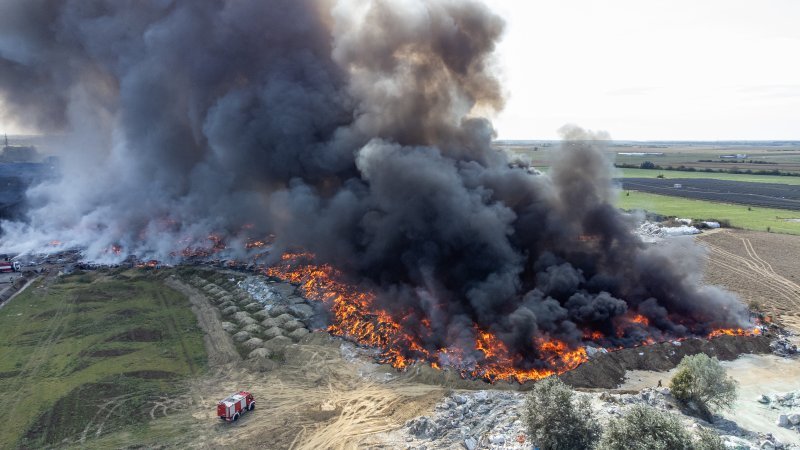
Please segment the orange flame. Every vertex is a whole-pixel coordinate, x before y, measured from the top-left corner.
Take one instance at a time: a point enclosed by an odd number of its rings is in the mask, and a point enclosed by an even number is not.
[[[404,331],[399,322],[388,313],[375,306],[375,295],[359,291],[337,280],[341,274],[329,265],[315,265],[309,262],[314,256],[308,253],[284,254],[278,265],[265,269],[267,275],[283,279],[299,285],[304,295],[310,299],[324,302],[330,307],[334,320],[327,330],[331,334],[350,338],[361,344],[378,347],[382,350],[381,360],[399,369],[404,369],[414,362],[427,361],[435,368],[442,368],[441,360],[460,371],[462,375],[491,381],[502,380],[514,380],[521,382],[539,379],[573,369],[586,360],[587,356],[584,348],[570,349],[566,343],[556,340],[539,341],[538,346],[545,368],[518,369],[521,355],[512,355],[505,344],[493,333],[476,328],[476,338],[474,349],[483,354],[483,359],[472,364],[467,364],[462,350],[457,348],[430,350],[423,347],[416,337]],[[430,329],[430,322],[423,318],[422,323],[425,328]]]
[[[757,328],[748,329],[738,328],[729,328],[727,329],[719,329],[715,330],[708,334],[708,338],[711,339],[716,337],[725,335],[734,336],[756,336],[761,334],[761,329]]]
[[[632,323],[637,323],[646,327],[650,325],[648,324],[650,323],[648,318],[640,314],[637,313],[632,315],[629,319]]]
[[[297,284],[306,298],[325,303],[331,309],[333,320],[326,330],[334,335],[346,337],[364,345],[376,347],[381,350],[380,360],[402,370],[415,362],[426,361],[434,368],[451,367],[465,377],[478,378],[493,382],[500,380],[514,380],[521,383],[544,378],[574,369],[589,358],[584,347],[573,348],[563,341],[545,337],[533,341],[540,363],[538,367],[527,367],[522,355],[512,353],[504,342],[490,331],[474,328],[475,340],[473,349],[481,353],[483,357],[473,362],[474,357],[467,357],[462,348],[449,348],[429,349],[424,347],[418,337],[406,331],[402,326],[403,318],[396,318],[375,304],[375,294],[358,291],[354,286],[341,282],[341,273],[329,265],[317,265],[313,263],[314,255],[309,253],[289,253],[282,255],[280,263],[264,270],[265,274]],[[708,339],[725,334],[734,335],[755,335],[760,333],[759,329],[740,329],[718,329],[709,334]],[[649,319],[641,314],[634,313],[622,317],[622,326],[636,324],[649,327]],[[606,338],[600,331],[585,330],[583,339],[596,342]],[[420,333],[431,330],[430,319],[424,318],[420,320],[423,328]],[[653,337],[648,336],[641,344],[646,345],[657,343]]]

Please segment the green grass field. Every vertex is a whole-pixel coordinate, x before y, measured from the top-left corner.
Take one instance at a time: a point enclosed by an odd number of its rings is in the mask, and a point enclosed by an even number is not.
[[[756,175],[700,172],[678,171],[659,170],[637,169],[618,169],[622,178],[655,178],[659,175],[663,175],[667,179],[685,178],[694,179],[713,179],[748,182],[771,183],[794,185],[800,185],[800,176],[788,176]]]
[[[774,232],[800,235],[800,222],[790,222],[784,219],[791,218],[800,218],[800,212],[787,210],[763,208],[712,202],[651,194],[631,190],[627,196],[627,191],[621,193],[617,206],[625,210],[638,209],[669,216],[698,219],[729,220],[732,227],[763,231],[767,231],[768,227]]]
[[[97,439],[106,439],[117,434],[147,435],[154,403],[157,399],[181,395],[184,389],[182,378],[205,371],[206,357],[202,334],[186,298],[167,287],[153,275],[130,272],[110,278],[98,273],[62,277],[49,284],[41,279],[0,309],[0,448],[41,448],[55,445],[85,448],[99,446]]]

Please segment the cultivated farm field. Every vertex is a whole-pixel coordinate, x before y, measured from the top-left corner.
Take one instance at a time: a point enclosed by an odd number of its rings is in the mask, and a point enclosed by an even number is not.
[[[743,301],[775,317],[796,332],[800,332],[800,251],[800,236],[792,236],[741,230],[721,230],[711,233],[706,233],[697,237],[696,241],[708,251],[708,262],[704,275],[706,282],[721,286],[739,295]]]
[[[771,183],[789,185],[800,185],[800,176],[786,176],[764,175],[740,174],[713,172],[669,171],[663,170],[622,168],[617,170],[619,171],[619,177],[623,180],[627,178],[661,178],[669,180],[678,179],[707,179],[735,181],[757,183]]]
[[[669,180],[654,178],[627,178],[620,181],[623,189],[694,199],[728,203],[733,203],[771,208],[794,210],[800,210],[800,186],[770,183],[755,183],[708,179],[673,179]]]

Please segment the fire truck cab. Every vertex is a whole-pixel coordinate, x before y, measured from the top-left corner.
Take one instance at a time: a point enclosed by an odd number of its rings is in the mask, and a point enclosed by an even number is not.
[[[15,261],[0,261],[0,272],[19,272],[21,269],[19,262]]]
[[[250,392],[242,391],[237,393],[232,394],[218,403],[217,410],[217,415],[219,418],[228,422],[236,422],[245,411],[252,411],[255,407],[255,401],[253,396]]]

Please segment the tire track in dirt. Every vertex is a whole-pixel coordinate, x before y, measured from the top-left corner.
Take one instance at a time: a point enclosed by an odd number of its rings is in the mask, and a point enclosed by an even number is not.
[[[414,408],[403,411],[403,406],[407,404],[410,398],[424,397],[431,393],[431,387],[425,386],[399,384],[395,386],[389,385],[366,385],[356,390],[332,392],[329,401],[331,406],[341,410],[338,416],[329,423],[315,429],[304,428],[289,448],[300,450],[348,448],[357,448],[376,445],[376,442],[369,442],[370,437],[397,429],[407,419],[418,414],[420,409]]]
[[[762,259],[758,257],[754,250],[748,249],[748,244],[752,246],[749,240],[743,239],[744,248],[750,257],[749,259],[730,252],[724,251],[732,258],[746,264],[766,279],[778,284],[769,286],[781,290],[786,298],[796,305],[799,305],[800,295],[798,295],[798,286],[789,280],[774,272],[771,266]]]
[[[739,238],[748,257],[736,254],[719,246],[699,239],[698,243],[709,251],[712,257],[709,261],[710,265],[716,265],[742,277],[748,281],[766,288],[787,301],[790,305],[783,304],[772,301],[770,305],[777,310],[787,312],[789,305],[795,313],[800,309],[800,286],[775,272],[771,264],[759,256],[750,240],[746,238]]]
[[[95,437],[99,436],[101,433],[105,423],[117,408],[131,398],[135,396],[135,394],[125,394],[110,399],[97,407],[97,411],[84,428],[77,440],[77,442],[83,445],[92,427],[96,427]],[[105,417],[99,423],[95,424],[97,418],[105,412]]]
[[[179,342],[183,356],[189,367],[191,375],[196,375],[196,369],[188,351],[182,333],[176,323],[175,318],[162,292],[157,290],[156,295],[157,299],[164,309],[165,311],[169,311],[167,327],[172,335],[176,336]]]
[[[758,255],[751,241],[745,238],[741,238],[747,252],[753,259],[759,261],[763,264],[764,268],[773,278],[776,281],[787,287],[790,291],[799,296],[800,296],[800,286],[792,281],[776,273],[773,268],[772,265]]]
[[[17,376],[12,381],[14,388],[8,391],[11,392],[0,400],[0,408],[10,415],[16,414],[16,409],[28,404],[20,399],[27,394],[21,387],[27,378],[36,376],[47,362],[53,346],[60,339],[67,329],[65,322],[66,313],[72,308],[75,298],[71,298],[73,301],[64,301],[59,305],[54,314],[48,321],[42,338],[34,345],[29,357]],[[54,279],[48,278],[44,280],[42,297],[49,295],[49,287]]]
[[[754,266],[748,261],[724,250],[704,244],[700,244],[708,249],[715,258],[710,260],[710,265],[717,265],[731,272],[738,274],[752,282],[774,292],[778,295],[797,305],[797,301],[794,297],[792,292],[780,284],[776,285],[767,281],[771,278],[768,274]],[[733,260],[733,262],[727,262],[724,260]]]
[[[241,362],[241,358],[230,336],[223,330],[219,312],[199,290],[180,281],[176,278],[172,277],[166,280],[166,285],[186,296],[192,304],[192,309],[198,320],[198,325],[204,333],[204,341],[207,352],[209,367],[218,367]]]

